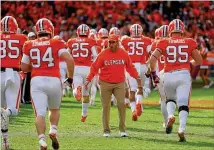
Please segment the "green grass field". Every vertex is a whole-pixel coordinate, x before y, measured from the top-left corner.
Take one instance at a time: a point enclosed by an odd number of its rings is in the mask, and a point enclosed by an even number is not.
[[[140,118],[135,123],[131,119],[131,111],[129,107],[127,110],[127,118],[126,122],[128,138],[121,138],[119,134],[118,125],[118,118],[117,109],[114,105],[111,109],[111,136],[107,138],[102,137],[101,107],[101,106],[98,94],[96,101],[96,106],[90,106],[87,121],[84,123],[80,122],[81,112],[81,103],[75,101],[74,98],[63,98],[61,109],[61,117],[58,129],[59,131],[60,149],[69,150],[75,150],[79,149],[84,150],[110,150],[114,149],[119,150],[157,150],[161,149],[170,150],[214,150],[214,110],[191,109],[187,123],[186,133],[187,143],[179,143],[177,133],[178,123],[178,116],[176,112],[176,120],[172,134],[166,135],[162,125],[162,118],[159,106],[152,106],[148,105],[144,106],[144,112]],[[33,110],[31,105],[21,105],[21,111],[18,117],[10,119],[9,133],[10,135],[10,148],[18,150],[38,150],[38,140],[34,122],[35,118]],[[197,88],[192,90],[192,95],[191,99],[195,101],[202,100],[207,100],[214,103],[214,89],[203,89]],[[159,99],[157,92],[152,92],[149,98],[145,99],[145,101],[158,101]],[[50,140],[47,136],[47,140],[49,147],[47,148],[52,150]],[[47,134],[48,136],[49,126],[47,123]]]

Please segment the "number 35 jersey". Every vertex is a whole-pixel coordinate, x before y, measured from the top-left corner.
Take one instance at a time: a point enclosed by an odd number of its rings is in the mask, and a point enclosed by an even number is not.
[[[1,44],[1,56],[0,54],[1,62],[1,67],[8,68],[15,68],[19,69],[20,68],[20,64],[22,56],[22,50],[24,43],[27,39],[27,37],[23,34],[1,34],[0,42]]]
[[[133,63],[140,62],[141,64],[145,64],[146,63],[146,59],[151,48],[151,39],[147,37],[143,36],[139,38],[135,38],[127,37],[122,39],[121,42],[124,48],[128,51],[128,55],[129,55]]]
[[[76,37],[78,38],[69,39],[67,43],[68,46],[71,51],[71,54],[74,60],[76,66],[91,66],[92,62],[92,60],[91,62],[93,55],[92,55],[95,50],[97,54],[96,45],[96,41],[87,37]]]
[[[189,38],[184,38],[172,37],[170,38],[161,40],[157,43],[156,48],[161,50],[160,53],[162,50],[162,53],[165,57],[164,72],[168,72],[176,70],[190,70],[190,62],[192,54],[192,51],[196,49],[197,45],[196,43],[193,39]]]
[[[45,37],[40,38],[35,40],[28,41],[24,44],[23,51],[24,55],[22,59],[22,62],[27,64],[31,64],[32,68],[32,77],[37,76],[47,76],[56,77],[60,78],[60,74],[59,67],[60,56],[63,52],[67,52],[67,48],[66,44],[63,40],[57,39],[52,39]]]

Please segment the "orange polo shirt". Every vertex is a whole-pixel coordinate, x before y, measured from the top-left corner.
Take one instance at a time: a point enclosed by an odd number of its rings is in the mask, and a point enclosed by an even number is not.
[[[106,82],[113,83],[117,83],[124,82],[125,80],[125,70],[134,78],[138,78],[138,74],[137,71],[133,65],[131,60],[129,56],[128,57],[128,53],[121,48],[118,48],[117,52],[111,52],[109,48],[108,48],[104,50],[97,56],[96,60],[91,66],[89,75],[87,76],[87,80],[90,81],[91,81],[96,74],[98,74],[99,69],[100,70],[99,75],[99,79]]]

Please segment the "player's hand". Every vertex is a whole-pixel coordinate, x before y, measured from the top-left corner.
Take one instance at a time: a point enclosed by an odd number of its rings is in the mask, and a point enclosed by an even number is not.
[[[159,78],[156,74],[156,72],[151,72],[151,76],[154,84],[155,84],[155,87],[159,82]]]
[[[65,83],[70,87],[72,87],[73,79],[74,78],[66,78],[64,82]]]
[[[88,88],[88,84],[89,86],[90,81],[86,80],[85,84],[84,84],[86,91]]]

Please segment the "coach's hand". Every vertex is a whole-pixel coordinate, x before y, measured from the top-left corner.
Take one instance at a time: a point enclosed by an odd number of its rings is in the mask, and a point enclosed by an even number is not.
[[[88,84],[89,86],[90,81],[86,80],[85,84],[84,84],[86,91],[88,88]]]
[[[70,87],[72,88],[73,78],[66,78],[64,82],[65,83]]]

